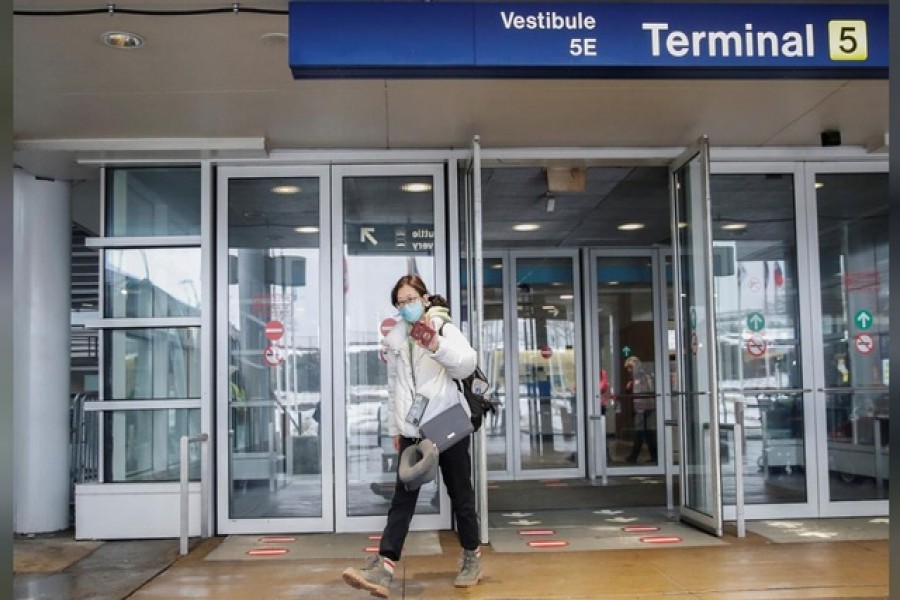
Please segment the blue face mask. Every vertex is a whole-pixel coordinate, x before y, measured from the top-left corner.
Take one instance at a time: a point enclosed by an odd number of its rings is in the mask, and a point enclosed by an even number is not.
[[[414,323],[420,319],[424,313],[424,307],[421,300],[417,300],[409,304],[402,305],[399,309],[399,313],[402,318],[409,323]]]

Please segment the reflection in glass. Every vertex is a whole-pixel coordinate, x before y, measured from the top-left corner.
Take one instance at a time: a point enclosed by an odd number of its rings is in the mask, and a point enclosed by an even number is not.
[[[201,180],[199,167],[135,167],[131,168],[107,168],[105,193],[106,203],[105,236],[161,236],[200,235]]]
[[[165,409],[161,410],[132,410],[104,412],[104,483],[178,481],[180,476],[180,438],[186,435],[191,437],[200,433],[200,409]],[[189,476],[191,480],[199,480],[200,472],[201,449],[199,444],[190,444],[189,449]]]
[[[610,466],[622,466],[626,464],[656,464],[658,460],[657,451],[660,447],[655,376],[655,330],[652,287],[652,264],[649,257],[599,257],[596,262],[598,322],[599,330],[601,402],[606,414],[607,455]]]
[[[140,248],[136,249],[105,249],[105,317],[117,318],[194,317],[200,316],[201,295],[200,268],[200,248]]]
[[[199,328],[155,328],[151,329],[128,329],[108,330],[104,332],[104,400],[195,399],[200,399],[200,349]]]
[[[397,457],[387,427],[387,374],[384,360],[380,356],[382,335],[380,330],[400,318],[391,303],[390,292],[397,280],[405,274],[418,273],[431,291],[435,289],[433,193],[404,192],[406,183],[433,183],[430,176],[354,176],[344,178],[342,183],[343,195],[344,300],[345,304],[343,343],[346,373],[344,406],[346,422],[347,516],[386,515],[394,488]],[[438,487],[434,480],[421,488],[417,513],[438,513]]]
[[[319,294],[323,279],[319,271],[320,251],[320,198],[318,178],[234,178],[229,180],[228,207],[228,347],[230,498],[229,518],[284,518],[322,516],[321,333]]]
[[[889,349],[889,296],[888,175],[864,173],[860,174],[818,174],[816,178],[819,254],[822,302],[822,341],[826,391],[825,395],[830,501],[887,499],[889,491],[889,396],[888,391]]]
[[[575,326],[573,260],[568,257],[554,258],[517,258],[516,263],[519,421],[521,469],[551,469],[577,466],[578,438],[578,383],[576,379],[575,361],[576,343]]]
[[[793,174],[736,174],[711,176],[713,224],[713,269],[716,305],[715,309],[721,422],[734,423],[734,402],[744,401],[745,460],[744,485],[746,503],[798,503],[807,501],[805,469],[804,394],[789,391],[802,389],[796,237]],[[734,503],[733,438],[723,437],[722,467],[723,475],[723,495],[726,503]],[[778,389],[782,392],[750,393],[751,389]]]

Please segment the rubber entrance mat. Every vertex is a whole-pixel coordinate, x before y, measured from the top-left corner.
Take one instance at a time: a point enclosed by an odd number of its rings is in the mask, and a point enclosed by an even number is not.
[[[491,512],[489,516],[490,544],[495,552],[509,553],[675,548],[727,545],[723,540],[670,518],[664,509],[635,508],[631,509],[604,509],[592,510]]]
[[[747,522],[746,530],[764,537],[775,543],[801,543],[808,542],[886,540],[889,536],[889,519],[885,517],[861,517],[855,518],[768,520]]]
[[[341,534],[322,533],[324,534],[244,535],[231,535],[204,559],[207,560],[292,560],[337,558],[348,559],[363,559],[369,553],[376,552],[380,534],[349,533]],[[426,532],[410,532],[403,551],[404,555],[413,556],[440,555],[442,551],[437,531]]]

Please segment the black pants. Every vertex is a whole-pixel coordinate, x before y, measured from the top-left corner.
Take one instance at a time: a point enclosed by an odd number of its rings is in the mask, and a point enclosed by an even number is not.
[[[447,488],[461,547],[468,550],[475,550],[480,546],[478,517],[475,505],[475,494],[471,482],[471,460],[469,455],[470,435],[439,454],[439,466],[443,480]],[[415,509],[420,489],[408,491],[398,477],[396,481],[392,502],[388,513],[387,522],[380,541],[379,554],[393,560],[399,560]],[[417,441],[401,436],[399,455],[409,446]]]
[[[636,462],[641,450],[642,446],[646,443],[649,449],[651,462],[656,463],[658,458],[657,453],[657,439],[655,425],[655,415],[653,411],[646,411],[640,414],[636,420],[635,437],[631,452],[627,460],[630,462]]]

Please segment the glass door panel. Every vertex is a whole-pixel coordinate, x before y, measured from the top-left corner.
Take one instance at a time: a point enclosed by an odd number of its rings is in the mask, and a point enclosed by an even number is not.
[[[677,356],[679,364],[678,385],[671,393],[681,401],[681,517],[717,535],[722,535],[721,489],[719,459],[719,421],[717,399],[716,354],[711,260],[708,141],[705,137],[673,165],[672,179],[674,251],[676,271]]]
[[[579,297],[574,278],[575,258],[573,254],[550,256],[545,251],[539,258],[521,254],[513,256],[515,289],[517,295],[515,341],[517,376],[516,394],[519,470],[541,477],[542,473],[579,467],[582,463],[579,457],[583,448],[581,417],[582,395],[579,385],[581,374],[580,328],[575,299]]]
[[[711,177],[712,201],[713,269],[721,423],[735,423],[735,402],[744,404],[744,500],[746,505],[807,503],[806,447],[804,402],[806,394],[803,388],[795,208],[794,173],[773,173],[717,174]],[[723,491],[726,506],[735,503],[734,455],[733,438],[729,437],[723,448]]]
[[[815,177],[819,267],[821,284],[821,358],[824,386],[816,390],[824,397],[827,468],[820,471],[826,492],[825,503],[839,503],[866,500],[887,500],[889,491],[889,432],[890,404],[888,390],[889,351],[889,280],[888,177],[886,173],[816,173]],[[826,512],[848,510],[832,505]]]
[[[506,431],[507,415],[509,407],[505,377],[505,355],[504,298],[503,281],[505,274],[503,258],[485,257],[484,262],[484,335],[483,339],[485,363],[483,369],[492,385],[492,399],[497,409],[497,413],[485,415],[484,425],[487,455],[487,468],[492,474],[505,473],[511,469]]]
[[[599,403],[604,414],[608,467],[621,467],[632,465],[658,465],[661,427],[660,400],[656,384],[657,336],[655,312],[653,259],[650,255],[634,256],[601,255],[592,257],[596,290],[596,308],[598,368],[595,378],[598,382]]]
[[[445,264],[444,257],[437,254],[443,222],[435,208],[437,199],[444,199],[441,171],[433,167],[348,167],[333,168],[334,221],[343,223],[343,235],[335,236],[333,253],[339,268],[333,289],[337,346],[335,350],[337,363],[335,401],[343,439],[336,456],[336,477],[341,486],[337,490],[338,530],[381,530],[394,490],[397,459],[388,431],[387,372],[381,348],[382,336],[400,319],[389,298],[393,285],[404,274],[419,274],[431,292],[447,296],[445,273],[436,266]],[[438,527],[442,504],[437,480],[421,487],[413,528]]]
[[[226,533],[292,530],[332,530],[333,508],[330,451],[330,390],[322,366],[327,364],[329,331],[321,293],[327,286],[322,267],[327,263],[327,228],[323,222],[327,197],[327,181],[320,170],[303,177],[311,170],[294,169],[257,169],[220,172],[220,183],[225,190],[219,226],[220,243],[225,247],[218,271],[220,297],[227,298],[227,318],[219,327],[219,364],[227,364],[224,411],[220,411],[220,430],[227,431],[227,461],[222,461],[225,472],[220,472],[220,529]]]

